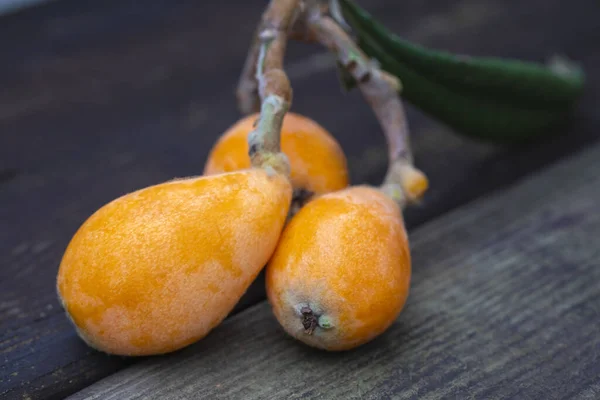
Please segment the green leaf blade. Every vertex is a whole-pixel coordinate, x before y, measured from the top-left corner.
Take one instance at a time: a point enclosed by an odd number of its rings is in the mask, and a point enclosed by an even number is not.
[[[384,70],[397,76],[403,83],[403,97],[430,115],[449,125],[459,132],[474,138],[501,143],[511,143],[527,141],[543,135],[562,122],[583,89],[584,76],[581,71],[567,64],[558,64],[553,68],[542,67],[532,63],[496,58],[465,58],[446,53],[429,50],[400,39],[385,29],[350,0],[340,0],[343,16],[358,36],[359,45],[369,56],[378,60]]]
[[[382,48],[400,62],[404,63],[430,78],[455,89],[487,94],[513,102],[521,100],[530,102],[522,104],[534,105],[533,102],[549,105],[563,106],[570,103],[581,94],[585,79],[582,71],[574,67],[567,73],[557,73],[552,68],[525,61],[492,57],[474,57],[460,56],[445,52],[426,48],[403,39],[383,26],[364,10],[360,8],[351,0],[340,0],[343,10],[351,15],[356,29],[368,32],[374,40],[378,42]]]

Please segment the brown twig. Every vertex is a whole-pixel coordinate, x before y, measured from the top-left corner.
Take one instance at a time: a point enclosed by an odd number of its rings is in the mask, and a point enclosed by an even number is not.
[[[308,28],[308,22],[307,13],[310,11],[306,4],[306,0],[301,0],[299,4],[298,14],[290,30],[288,38],[292,40],[300,41],[306,43],[314,43],[319,41],[312,31]],[[328,5],[323,3],[318,3],[312,6],[317,7],[325,14],[328,10]]]
[[[313,6],[313,2],[307,15],[307,25],[319,42],[336,54],[339,60],[353,77],[366,100],[376,115],[385,134],[388,146],[389,164],[388,172],[381,186],[382,190],[391,196],[403,206],[409,203],[416,203],[428,187],[427,177],[413,165],[413,158],[411,150],[408,125],[403,106],[398,94],[400,83],[395,77],[377,68],[348,35],[336,22],[329,17],[324,15],[321,9]]]
[[[288,35],[292,24],[299,14],[300,0],[271,0],[263,15],[257,36],[258,40],[257,50],[253,47],[248,58],[256,60],[254,69],[258,95],[260,99],[260,116],[255,130],[251,132],[248,138],[249,154],[253,166],[269,166],[275,169],[280,169],[284,168],[289,176],[289,167],[286,157],[281,153],[280,142],[280,135],[283,119],[291,104],[292,98],[292,89],[288,78],[283,69],[283,61],[286,49]],[[246,73],[253,69],[248,67]]]
[[[262,16],[261,21],[254,34],[238,83],[236,90],[236,95],[238,107],[241,113],[248,115],[260,111],[261,100],[259,92],[259,84],[257,80],[257,66],[262,42],[261,39],[267,31],[281,33],[297,40],[310,41],[310,37],[305,35],[307,31],[301,23],[305,19],[300,17],[304,10],[303,3],[298,0],[272,0]],[[283,47],[282,51],[285,52],[286,41],[282,39],[281,43]]]
[[[338,0],[328,0],[328,11],[333,19],[347,32],[351,32],[351,28],[344,18],[340,5]]]
[[[260,43],[259,34],[261,27],[258,27],[255,33],[246,59],[240,76],[236,90],[236,95],[238,107],[241,113],[245,115],[252,114],[259,111],[260,107],[260,98],[258,92],[258,84],[255,77],[256,73],[256,66],[260,49]]]

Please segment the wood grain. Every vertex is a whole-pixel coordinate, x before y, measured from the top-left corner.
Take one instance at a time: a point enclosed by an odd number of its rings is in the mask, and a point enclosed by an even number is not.
[[[600,175],[600,145],[505,191],[455,211],[414,231],[411,236],[414,259],[414,278],[408,305],[397,321],[383,336],[356,350],[343,353],[327,353],[311,349],[291,339],[281,331],[265,302],[251,308],[226,321],[204,341],[176,354],[148,360],[117,373],[69,398],[73,400],[94,399],[173,399],[183,398],[274,399],[342,398],[347,399],[509,399],[597,399],[600,380],[600,247],[597,239],[600,234]]]
[[[59,399],[137,360],[104,356],[83,345],[59,308],[54,287],[56,273],[64,248],[79,225],[100,206],[121,194],[175,177],[198,174],[216,136],[239,117],[233,102],[233,90],[245,56],[246,46],[265,2],[236,0],[226,3],[151,0],[143,3],[133,0],[60,0],[3,18],[0,27],[0,50],[7,61],[0,64],[0,221],[5,229],[0,230],[0,397]],[[493,54],[542,61],[549,53],[560,52],[580,61],[591,71],[600,67],[600,31],[596,30],[595,2],[535,1],[463,0],[450,3],[440,0],[408,4],[379,0],[369,2],[367,8],[394,30],[419,43],[469,54]],[[600,76],[591,73],[587,91],[568,134],[531,148],[502,149],[465,140],[409,107],[417,163],[430,176],[432,188],[421,207],[409,211],[406,218],[411,229],[488,192],[496,190],[598,139],[600,120],[596,107],[600,97]],[[293,110],[313,117],[336,135],[347,153],[353,182],[379,182],[386,169],[384,141],[376,120],[358,93],[342,94],[330,60],[317,48],[297,44],[290,46],[287,64],[295,91]],[[265,298],[261,276],[236,308],[237,312]],[[234,26],[238,34],[223,34],[223,26]]]

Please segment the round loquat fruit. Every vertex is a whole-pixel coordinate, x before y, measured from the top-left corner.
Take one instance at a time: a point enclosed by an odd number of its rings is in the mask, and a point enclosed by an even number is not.
[[[284,118],[281,133],[281,150],[287,156],[291,170],[291,180],[294,188],[292,209],[297,210],[314,196],[338,190],[348,186],[349,176],[346,157],[340,145],[330,133],[315,121],[305,116],[291,112],[287,112]],[[224,132],[214,145],[210,152],[204,168],[205,175],[227,172],[248,168],[250,164],[247,138],[254,126],[259,114],[253,114],[242,118]]]
[[[289,335],[312,347],[333,351],[348,350],[370,341],[388,329],[403,309],[408,298],[411,274],[411,260],[408,241],[401,210],[397,203],[377,189],[366,186],[353,186],[339,191],[322,195],[306,205],[289,221],[282,234],[276,249],[266,268],[266,287],[268,299],[279,323]]]

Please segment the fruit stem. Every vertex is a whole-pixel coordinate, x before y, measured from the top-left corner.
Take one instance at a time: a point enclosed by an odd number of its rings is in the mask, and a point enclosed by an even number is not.
[[[387,173],[380,189],[393,198],[402,206],[418,202],[428,186],[427,178],[421,171],[414,167],[409,135],[409,130],[404,108],[398,93],[401,89],[401,84],[397,78],[379,69],[339,25],[331,18],[323,14],[323,10],[313,0],[306,15],[308,29],[312,31],[317,40],[335,54],[342,65],[353,77],[367,102],[373,110],[384,132],[387,141],[389,164]]]
[[[256,127],[248,136],[249,154],[253,167],[270,168],[289,176],[289,164],[285,155],[281,153],[280,134],[284,117],[291,104],[292,96],[292,90],[290,82],[282,67],[287,43],[287,37],[291,26],[298,15],[300,0],[271,0],[263,15],[261,23],[257,31],[257,45],[254,43],[249,53],[247,62],[243,72],[242,81],[249,78],[251,72],[255,72],[256,88],[261,102],[260,114]],[[240,106],[249,110],[255,107],[252,103],[255,96],[248,92],[248,96],[241,94],[241,99],[252,99]],[[250,61],[254,61],[252,67],[248,66]],[[238,99],[240,99],[240,89],[238,89]],[[241,86],[247,88],[251,86]]]
[[[256,73],[256,69],[261,43],[259,37],[261,27],[259,25],[252,37],[252,42],[243,67],[236,90],[237,105],[240,112],[245,115],[252,114],[260,110],[260,98],[258,92],[258,83],[255,77]]]
[[[261,102],[265,97],[260,93],[262,81],[258,69],[262,52],[266,44],[268,45],[271,40],[275,41],[267,58],[263,59],[262,63],[266,62],[265,69],[277,69],[283,72],[283,60],[288,32],[301,11],[300,0],[271,0],[268,6],[261,17],[261,21],[253,35],[252,42],[245,61],[237,86],[236,93],[238,108],[243,114],[248,115],[259,111]],[[291,88],[285,91],[291,92]]]

